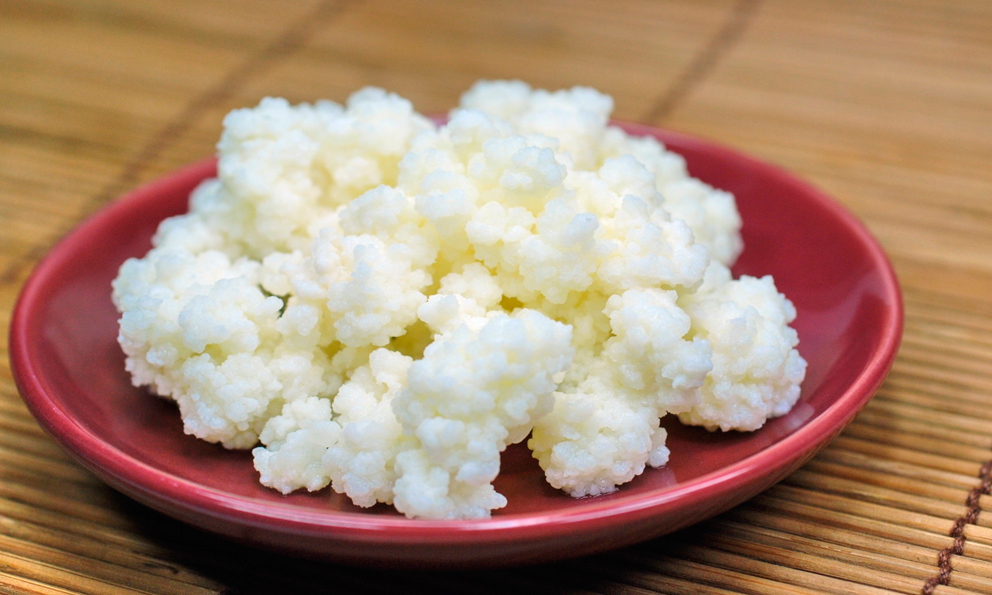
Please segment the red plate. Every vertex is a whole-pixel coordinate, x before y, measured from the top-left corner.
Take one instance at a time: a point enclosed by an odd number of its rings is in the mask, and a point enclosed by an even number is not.
[[[160,220],[186,210],[189,191],[216,171],[214,160],[198,163],[133,192],[104,209],[69,235],[40,263],[24,287],[12,319],[10,345],[12,369],[23,397],[38,421],[75,458],[114,488],[177,519],[248,543],[348,563],[415,566],[488,566],[561,559],[623,546],[679,529],[728,509],[783,479],[835,436],[871,398],[892,364],[902,334],[902,300],[892,268],[878,244],[854,217],[824,194],[780,169],[711,143],[643,126],[625,125],[634,134],[652,135],[686,157],[692,175],[735,194],[744,223],[745,250],[734,273],[772,276],[798,309],[799,349],[809,365],[800,400],[791,413],[752,433],[711,433],[666,419],[672,456],[668,467],[648,471],[613,495],[575,500],[547,485],[537,464],[522,445],[507,451],[496,487],[510,502],[489,520],[445,521],[409,520],[382,506],[363,511],[329,490],[283,496],[260,485],[248,452],[231,452],[184,435],[176,407],[131,386],[116,339],[118,317],[110,299],[110,283],[125,258],[143,255]]]

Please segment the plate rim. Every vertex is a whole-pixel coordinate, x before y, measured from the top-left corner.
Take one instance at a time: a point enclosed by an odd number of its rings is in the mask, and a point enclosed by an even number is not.
[[[285,534],[409,545],[430,541],[438,544],[461,545],[541,539],[563,533],[601,529],[621,517],[626,522],[644,520],[682,500],[701,495],[712,499],[732,492],[759,479],[766,484],[759,491],[791,472],[839,433],[872,398],[893,364],[903,334],[904,306],[897,276],[883,249],[862,221],[825,192],[782,168],[709,140],[644,124],[611,121],[631,134],[653,136],[661,141],[715,153],[790,182],[843,221],[870,258],[872,271],[880,278],[886,305],[881,340],[859,374],[827,408],[795,431],[743,459],[687,481],[641,494],[618,495],[608,500],[589,499],[588,504],[548,513],[498,514],[489,519],[427,520],[345,511],[310,510],[233,494],[180,477],[136,459],[106,442],[59,407],[31,355],[29,335],[39,298],[53,273],[104,227],[108,227],[147,195],[207,177],[215,167],[217,158],[209,157],[155,179],[121,196],[78,224],[40,260],[21,289],[12,314],[8,340],[12,373],[23,400],[43,428],[69,453],[108,484],[136,499],[169,514],[169,509],[186,511],[227,524],[245,525]]]

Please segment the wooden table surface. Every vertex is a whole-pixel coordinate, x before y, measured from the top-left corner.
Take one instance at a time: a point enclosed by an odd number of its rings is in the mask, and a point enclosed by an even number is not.
[[[0,10],[0,351],[0,593],[186,593],[461,592],[785,594],[812,593],[992,593],[992,514],[988,514],[992,449],[992,2],[958,0],[779,0],[486,2],[190,0],[1,0]],[[619,119],[650,123],[715,140],[783,166],[828,191],[865,222],[894,262],[906,302],[905,336],[892,372],[868,408],[821,454],[773,489],[711,521],[641,545],[562,564],[482,572],[367,571],[265,554],[189,528],[119,495],[72,462],[37,425],[18,396],[6,355],[10,314],[20,288],[39,258],[67,231],[125,190],[213,152],[223,114],[273,94],[294,100],[341,99],[364,85],[378,85],[411,99],[421,112],[444,112],[479,78],[520,78],[545,89],[588,84],[614,96]]]

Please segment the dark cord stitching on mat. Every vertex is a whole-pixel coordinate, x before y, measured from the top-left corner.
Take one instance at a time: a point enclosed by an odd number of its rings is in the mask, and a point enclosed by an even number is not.
[[[954,540],[951,546],[943,549],[938,553],[938,572],[924,583],[921,595],[933,595],[937,586],[949,585],[953,569],[952,562],[953,556],[962,554],[967,538],[964,533],[966,526],[975,523],[981,511],[980,496],[991,494],[992,488],[992,460],[984,463],[980,471],[980,483],[969,492],[966,502],[967,508],[966,514],[956,520],[949,534]]]

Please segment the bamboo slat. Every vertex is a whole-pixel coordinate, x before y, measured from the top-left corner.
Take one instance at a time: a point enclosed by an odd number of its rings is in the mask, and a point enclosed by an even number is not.
[[[133,593],[246,594],[348,592],[502,593],[772,595],[882,594],[969,595],[992,592],[992,291],[992,4],[967,0],[799,0],[627,0],[419,2],[412,0],[169,0],[145,4],[118,0],[0,0],[0,384],[0,593],[50,595]],[[652,123],[721,142],[786,167],[827,191],[863,220],[891,257],[904,291],[906,311],[904,342],[891,373],[870,404],[825,450],[777,486],[719,517],[654,541],[573,561],[506,570],[435,572],[354,569],[263,552],[181,525],[116,493],[70,459],[39,427],[20,400],[7,360],[10,316],[21,284],[50,246],[79,222],[128,189],[213,153],[224,114],[274,94],[296,101],[342,100],[360,87],[376,84],[410,98],[421,112],[444,113],[479,78],[521,78],[540,88],[591,85],[615,97],[617,118]]]

